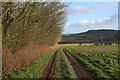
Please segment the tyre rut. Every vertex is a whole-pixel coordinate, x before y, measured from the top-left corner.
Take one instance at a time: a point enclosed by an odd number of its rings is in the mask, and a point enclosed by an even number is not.
[[[42,78],[46,78],[46,79],[50,78],[54,78],[54,74],[56,61],[55,62],[56,58],[56,54],[58,53],[59,49],[57,50],[56,51],[51,58],[49,62],[43,72],[41,78],[40,76],[40,80]]]
[[[93,80],[93,78],[91,74],[85,69],[78,59],[71,55],[67,50],[63,49],[63,51],[66,56],[70,62],[73,67],[73,68],[77,75],[79,79],[86,79]]]

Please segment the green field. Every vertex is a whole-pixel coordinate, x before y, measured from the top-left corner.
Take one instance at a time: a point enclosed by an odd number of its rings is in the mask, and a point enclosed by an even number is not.
[[[102,80],[105,78],[112,80],[120,80],[119,74],[120,70],[120,53],[118,48],[120,40],[119,39],[120,34],[120,30],[116,28],[116,21],[118,13],[113,14],[113,11],[118,12],[116,8],[117,4],[109,3],[96,3],[96,2],[84,4],[84,3],[65,2],[48,0],[38,0],[41,2],[36,2],[36,0],[30,0],[32,1],[24,0],[20,0],[19,2],[16,0],[6,0],[1,3],[1,14],[0,16],[2,25],[0,25],[0,52],[1,50],[0,57],[0,79],[5,80],[17,80],[15,79],[24,80],[41,80],[45,79],[46,80],[53,79],[74,80]],[[103,12],[105,14],[103,17]]]
[[[18,71],[18,70],[15,71],[11,74],[3,77],[8,78],[40,78],[40,77],[47,66],[48,63],[49,65],[49,62],[54,52],[59,49],[59,50],[56,55],[54,62],[54,70],[51,71],[54,72],[54,75],[52,75],[52,78],[75,78],[72,68],[71,68],[66,56],[65,55],[63,51],[63,49],[65,49],[73,56],[77,59],[78,59],[81,64],[92,74],[94,75],[94,78],[115,78],[117,79],[119,75],[118,74],[119,69],[120,71],[120,66],[119,64],[120,60],[120,56],[119,54],[115,52],[102,50],[97,50],[93,48],[102,48],[102,47],[106,49],[109,48],[112,50],[116,51],[118,50],[114,47],[118,47],[116,46],[93,46],[87,45],[81,46],[77,44],[66,44],[62,45],[59,45],[59,47],[53,50],[46,55],[44,56],[42,56],[36,61],[30,65],[28,66],[22,67],[21,70]]]
[[[79,59],[80,62],[85,66],[87,70],[91,71],[96,77],[97,78],[118,78],[118,70],[120,70],[119,64],[118,63],[120,60],[120,58],[119,58],[117,53],[110,52],[106,52],[93,50],[87,50],[80,46],[70,46],[65,48],[67,51],[78,59]]]
[[[102,45],[100,46],[96,46],[92,43],[84,43],[80,45],[81,44],[75,43],[77,44],[61,44],[58,46],[65,46],[63,47],[70,46],[74,46],[72,47],[77,46],[79,46],[79,48],[89,50],[93,50],[107,52],[111,52],[118,53],[118,45],[114,44],[106,46]]]

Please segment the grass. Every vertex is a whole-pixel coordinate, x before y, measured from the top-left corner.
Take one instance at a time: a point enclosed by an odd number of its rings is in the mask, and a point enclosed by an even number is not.
[[[80,44],[59,44],[59,46],[75,46]]]
[[[2,80],[2,72],[0,70],[0,80]]]
[[[118,53],[118,46],[117,45],[113,45],[103,46],[98,46],[92,45],[89,45],[85,46],[78,46],[81,48],[89,50],[93,50],[105,52],[109,52],[110,53],[111,52]]]
[[[37,61],[34,62],[37,64],[32,64],[28,66],[22,67],[20,71],[15,71],[9,75],[3,77],[8,78],[29,78],[27,79],[32,78],[40,78],[41,74],[42,76],[42,71],[44,70],[48,63],[51,57],[55,51],[59,48],[60,48],[60,49],[56,56],[56,61],[55,68],[56,66],[55,71],[55,78],[74,78],[74,75],[70,66],[68,62],[66,57],[65,56],[65,55],[62,50],[63,49],[59,47],[55,49],[50,52],[46,55],[45,56],[41,56]]]
[[[97,46],[96,46],[92,43],[84,43],[80,45],[76,43],[77,44],[59,44],[59,46],[65,46],[63,47],[71,46],[75,47],[78,46],[83,49],[92,50],[100,51],[105,52],[111,52],[118,53],[118,45],[115,44],[111,45],[103,46],[105,45]]]
[[[36,64],[32,64],[28,66],[24,67],[19,71],[15,71],[10,75],[10,78],[39,78],[42,74],[42,72],[48,63],[50,59],[53,54],[57,49],[57,48],[53,50],[46,55],[45,56],[41,56],[36,62]],[[8,78],[9,78],[9,77],[5,77]]]
[[[72,43],[74,44],[59,44],[59,46],[77,46],[81,44],[76,43]],[[92,43],[83,43],[80,45],[85,45],[86,46],[91,45],[95,45]]]
[[[38,78],[42,75],[42,71],[44,70],[48,63],[51,57],[55,51],[59,48],[60,48],[60,49],[56,55],[56,57],[55,62],[56,60],[55,68],[56,66],[55,70],[55,74],[54,77],[57,78],[74,78],[74,75],[65,55],[62,50],[63,50],[64,46],[66,50],[71,54],[77,58],[86,68],[88,70],[94,74],[96,78],[118,78],[118,69],[120,72],[120,65],[118,64],[120,61],[120,55],[112,52],[102,51],[103,50],[98,51],[93,49],[88,49],[86,48],[91,46],[88,45],[83,46],[79,46],[79,44],[65,44],[63,45],[59,45],[59,47],[53,50],[46,55],[45,56],[41,56],[35,63],[25,67],[22,67],[20,71],[15,71],[11,74],[8,76],[4,76],[7,78]],[[100,46],[98,47],[103,47],[107,49],[107,47],[111,49],[115,47],[116,46]],[[95,47],[96,46],[92,46],[91,47]]]
[[[74,78],[74,75],[70,66],[65,55],[62,50],[62,47],[58,53],[57,52],[56,61],[56,66],[55,75],[56,73],[55,77],[58,78]]]
[[[82,48],[79,46],[70,46],[72,47],[67,47],[65,48],[68,52],[74,56],[79,59],[79,60],[87,69],[88,70],[92,72],[96,77],[97,78],[118,78],[118,65],[119,67],[118,61],[119,63],[118,58],[118,54],[110,52],[104,52],[92,50],[86,50]]]

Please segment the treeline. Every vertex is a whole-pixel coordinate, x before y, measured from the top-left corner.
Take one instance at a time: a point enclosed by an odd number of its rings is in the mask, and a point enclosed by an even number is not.
[[[45,43],[51,46],[58,42],[59,37],[60,39],[62,28],[64,25],[66,21],[66,10],[67,6],[65,3],[57,2],[22,2],[3,2],[2,5],[2,35],[3,39],[2,41],[3,45],[7,48],[13,53],[14,53],[22,47],[28,43],[31,42]]]
[[[32,63],[41,56],[45,55],[45,53],[49,52],[53,47],[53,46],[57,44],[61,37],[61,34],[62,28],[64,25],[66,21],[67,13],[66,15],[66,10],[68,6],[66,3],[56,2],[2,2],[2,13],[0,17],[2,17],[2,71],[3,77],[8,74],[11,74],[11,72],[21,69],[21,67],[28,65],[29,65]]]
[[[62,43],[60,42],[65,43],[73,43],[71,42],[80,43],[85,43],[83,42],[88,43],[106,43],[104,44],[109,43],[113,43],[118,44],[120,42],[119,38],[120,34],[120,30],[112,30],[106,29],[100,30],[102,29],[98,30],[100,29],[96,30],[89,30],[86,32],[76,34],[72,34],[62,35],[62,40],[59,42]]]

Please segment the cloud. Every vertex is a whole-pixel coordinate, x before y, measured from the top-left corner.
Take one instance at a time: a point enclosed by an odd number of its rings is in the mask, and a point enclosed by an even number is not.
[[[98,19],[97,21],[98,23],[102,23],[104,21],[102,19]]]
[[[118,16],[117,18],[118,14],[115,14],[110,17],[106,17],[101,19],[93,20],[88,20],[86,19],[80,20],[75,24],[66,24],[66,28],[65,26],[64,29],[63,34],[67,34],[76,33],[84,32],[88,30],[104,29],[118,29]]]
[[[64,28],[68,28],[70,24],[65,24]]]
[[[110,18],[108,17],[104,18],[107,20],[110,20]]]
[[[95,21],[91,21],[91,24],[95,24]]]
[[[82,16],[87,13],[97,12],[98,11],[109,8],[117,7],[119,5],[117,3],[114,3],[110,4],[99,4],[91,6],[72,6],[68,9],[68,13],[71,15],[80,16]]]
[[[79,21],[75,24],[71,25],[69,25],[70,27],[74,26],[75,27],[83,27],[81,28],[85,27],[92,28],[93,27],[100,28],[104,28],[117,27],[118,19],[119,18],[115,16],[117,16],[117,14],[115,14],[110,17],[106,17],[102,19],[98,19],[94,21],[93,20],[89,20],[85,19]]]
[[[79,21],[79,24],[85,24],[89,23],[89,21],[85,19],[81,21]]]

